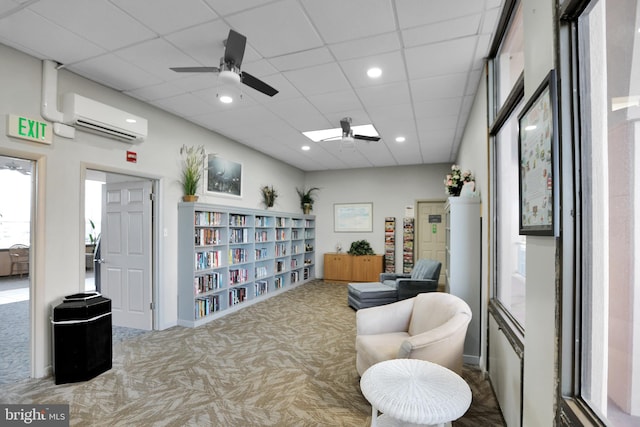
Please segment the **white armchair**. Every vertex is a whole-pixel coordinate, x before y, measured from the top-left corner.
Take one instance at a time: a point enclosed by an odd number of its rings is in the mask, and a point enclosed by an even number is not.
[[[462,370],[464,344],[467,328],[472,316],[471,310],[464,300],[447,293],[434,292],[420,294],[412,298],[385,305],[358,310],[356,314],[356,369],[361,376],[367,368],[379,362],[396,358],[408,358],[426,360],[444,366],[459,374]]]

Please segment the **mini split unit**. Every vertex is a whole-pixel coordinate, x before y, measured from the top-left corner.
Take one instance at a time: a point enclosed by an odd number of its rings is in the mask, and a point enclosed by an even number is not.
[[[63,95],[62,104],[63,123],[72,126],[130,143],[141,142],[147,135],[147,120],[110,106],[79,95],[75,93],[67,93]]]

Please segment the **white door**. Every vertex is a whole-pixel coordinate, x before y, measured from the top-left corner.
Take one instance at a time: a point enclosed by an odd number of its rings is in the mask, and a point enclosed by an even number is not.
[[[424,258],[437,260],[441,262],[442,266],[438,284],[445,284],[445,278],[446,242],[444,202],[418,202],[417,251],[417,258]]]
[[[151,212],[152,207],[150,198],[152,183],[148,181],[109,183],[103,187],[101,249],[100,273],[101,277],[101,293],[112,300],[112,319],[114,325],[147,330],[152,330],[152,280],[151,276],[152,266]]]

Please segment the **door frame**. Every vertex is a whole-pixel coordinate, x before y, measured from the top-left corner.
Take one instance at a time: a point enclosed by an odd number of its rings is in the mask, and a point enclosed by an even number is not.
[[[161,276],[162,272],[159,268],[159,258],[161,251],[160,231],[162,227],[162,217],[160,208],[162,197],[161,191],[163,178],[157,175],[149,174],[106,166],[92,163],[81,162],[80,187],[80,201],[79,206],[80,212],[79,223],[79,255],[80,260],[79,269],[79,292],[84,292],[85,282],[85,244],[84,237],[86,232],[85,225],[85,183],[88,170],[125,175],[135,179],[151,181],[153,194],[151,218],[151,252],[152,308],[152,330],[160,329],[162,318],[159,308],[164,297],[160,291]]]

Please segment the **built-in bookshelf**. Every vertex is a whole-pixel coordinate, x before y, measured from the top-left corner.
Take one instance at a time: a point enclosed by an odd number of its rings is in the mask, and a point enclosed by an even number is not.
[[[178,316],[180,325],[190,327],[198,326],[315,278],[315,216],[197,203],[178,204],[178,266]]]

